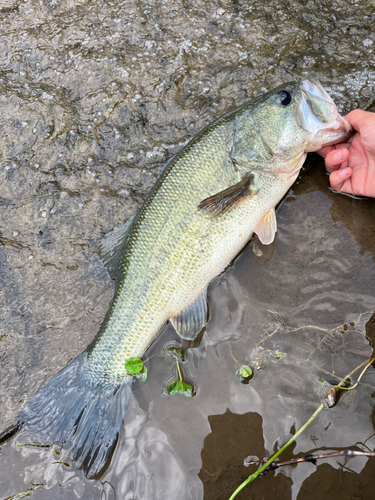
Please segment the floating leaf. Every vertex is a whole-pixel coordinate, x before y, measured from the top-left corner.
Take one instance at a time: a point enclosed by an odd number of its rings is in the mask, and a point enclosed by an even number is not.
[[[237,378],[242,382],[245,381],[249,382],[248,381],[253,378],[254,374],[254,373],[250,366],[246,365],[242,365],[237,371],[236,374]]]
[[[135,375],[143,370],[144,367],[142,359],[135,357],[130,357],[125,363],[125,368],[128,374],[131,375]]]
[[[193,395],[193,388],[190,384],[183,382],[179,380],[175,380],[167,387],[168,394],[173,395],[179,392],[180,393],[187,397],[192,397]]]
[[[142,371],[139,372],[135,374],[136,378],[142,382],[145,382],[147,379],[147,369],[144,365]]]
[[[185,356],[181,349],[175,348],[172,347],[172,348],[167,349],[167,353],[168,353],[177,358],[179,361],[184,362],[185,360]]]
[[[167,387],[168,394],[173,395],[180,391],[180,387],[181,388],[183,383],[179,381],[174,381]]]
[[[183,383],[183,391],[179,391],[182,392],[180,393],[187,397],[192,397],[193,395],[193,388],[190,384],[186,383]]]
[[[240,375],[244,378],[247,378],[252,376],[253,374],[253,372],[250,366],[246,365],[242,365],[239,370]]]

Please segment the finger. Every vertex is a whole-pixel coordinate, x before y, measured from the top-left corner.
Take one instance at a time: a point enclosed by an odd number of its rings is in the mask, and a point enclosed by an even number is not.
[[[374,114],[372,113],[357,109],[352,111],[347,115],[346,114],[345,118],[352,126],[355,130],[359,131],[364,125],[368,123],[372,123],[373,124],[375,120]]]
[[[352,170],[349,166],[345,168],[337,170],[332,173],[331,173],[329,178],[331,187],[336,191],[340,191],[342,188],[345,181],[350,178],[352,174]]]
[[[332,151],[339,149],[344,149],[342,148],[348,149],[348,148],[350,145],[350,139],[345,142],[339,143],[332,145],[325,146],[317,151],[315,152],[317,153],[324,158]]]
[[[331,173],[339,168],[340,168],[341,164],[347,161],[349,157],[349,151],[347,148],[343,147],[343,148],[333,150],[327,154],[325,158],[325,162],[326,170],[330,173]]]
[[[329,152],[335,149],[335,145],[331,145],[329,146],[325,146],[322,148],[316,151],[316,153],[317,153],[324,158],[326,157]]]
[[[375,143],[374,139],[375,119],[375,114],[370,112],[366,112],[361,110],[354,110],[347,115],[347,120],[353,127],[358,133],[353,135],[348,141],[349,142],[355,138],[359,135],[360,141],[363,147],[373,155],[375,154]]]

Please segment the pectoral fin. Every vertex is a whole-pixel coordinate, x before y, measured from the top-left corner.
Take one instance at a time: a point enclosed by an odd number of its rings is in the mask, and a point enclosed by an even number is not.
[[[241,204],[244,200],[257,194],[258,192],[253,183],[254,178],[252,174],[250,175],[236,184],[216,194],[205,199],[198,205],[198,209],[203,211],[210,216],[214,217],[225,213]]]
[[[275,209],[273,208],[267,212],[262,218],[256,227],[254,231],[257,235],[259,239],[263,244],[267,245],[273,242],[277,229],[277,225]]]
[[[194,303],[191,304],[177,315],[170,318],[170,320],[179,336],[184,339],[189,340],[194,340],[206,324],[207,322],[207,290],[205,289],[199,296]]]

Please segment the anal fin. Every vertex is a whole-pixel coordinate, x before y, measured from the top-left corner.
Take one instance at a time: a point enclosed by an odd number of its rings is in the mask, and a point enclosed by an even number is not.
[[[273,208],[267,212],[262,218],[257,225],[254,231],[257,235],[259,239],[263,244],[267,245],[273,242],[275,238],[275,234],[277,230],[277,222],[276,218],[275,209]]]
[[[190,341],[195,339],[207,323],[207,289],[205,289],[194,302],[178,314],[170,318],[170,320],[179,336],[183,339],[190,340]]]

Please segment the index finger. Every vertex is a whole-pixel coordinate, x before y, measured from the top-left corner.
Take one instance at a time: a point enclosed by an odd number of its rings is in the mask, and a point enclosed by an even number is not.
[[[325,146],[315,152],[317,153],[324,158],[326,157],[328,153],[335,149],[335,145],[328,145],[330,146]]]
[[[350,143],[346,142],[341,142],[331,145],[325,146],[317,151],[315,152],[317,153],[324,158],[332,151],[345,148],[346,149],[348,149],[350,145]]]

